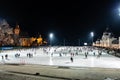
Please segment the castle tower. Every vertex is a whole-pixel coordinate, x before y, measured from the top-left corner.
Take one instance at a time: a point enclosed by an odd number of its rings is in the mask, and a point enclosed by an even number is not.
[[[15,30],[14,28],[14,33],[15,35],[19,35],[20,34],[20,30],[19,25],[16,25]]]
[[[14,44],[15,46],[19,46],[20,44],[20,38],[19,33],[20,35],[20,30],[19,25],[16,25],[15,29],[14,30]]]

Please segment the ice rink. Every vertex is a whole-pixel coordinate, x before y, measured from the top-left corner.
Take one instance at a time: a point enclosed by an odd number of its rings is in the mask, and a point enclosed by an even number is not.
[[[3,64],[7,63],[16,64],[35,64],[48,65],[67,66],[84,67],[92,67],[109,68],[120,68],[120,58],[116,57],[112,55],[107,54],[105,50],[98,49],[96,48],[92,49],[83,47],[42,47],[40,48],[35,48],[37,49],[33,48],[29,49],[13,50],[9,50],[3,51],[0,53],[0,63]],[[99,58],[98,55],[99,51],[103,52],[102,53],[102,54]],[[71,62],[70,58],[72,57],[73,58],[73,62]],[[8,57],[6,60],[5,56],[7,53]],[[86,58],[85,53],[87,53],[88,51],[88,54]],[[20,54],[20,56],[15,55],[17,54]],[[96,54],[93,54],[94,53]]]

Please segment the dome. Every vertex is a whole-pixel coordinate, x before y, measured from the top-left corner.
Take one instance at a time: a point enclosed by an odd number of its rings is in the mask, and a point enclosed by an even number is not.
[[[110,31],[108,27],[107,27],[105,31],[103,32],[103,36],[106,37],[112,38],[113,37],[113,33]]]
[[[112,43],[115,44],[119,44],[119,41],[117,40],[113,40]]]

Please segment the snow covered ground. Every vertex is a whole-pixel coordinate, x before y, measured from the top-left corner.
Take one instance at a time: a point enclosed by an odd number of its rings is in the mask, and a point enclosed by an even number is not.
[[[11,63],[28,64],[35,64],[50,65],[67,66],[85,67],[93,67],[110,68],[120,68],[120,58],[110,55],[105,52],[102,52],[102,54],[98,59],[97,55],[98,57],[98,51],[100,50],[96,49],[93,49],[93,51],[89,51],[89,49],[88,48],[80,47],[50,47],[52,48],[46,47],[41,47],[43,48],[31,49],[14,50],[12,50],[2,51],[0,54],[1,58],[0,56],[0,63],[2,64],[7,63]],[[33,55],[33,57],[30,57],[26,55],[29,53]],[[85,52],[88,52],[88,54],[87,58],[85,58]],[[16,53],[20,54],[20,57],[15,57],[15,54],[18,54]],[[5,55],[7,54],[8,55],[8,59],[5,59]],[[71,62],[70,57],[72,56],[73,58],[73,62]],[[2,56],[4,56],[4,59],[2,59]],[[70,54],[72,53],[75,55],[72,55]],[[95,51],[95,55],[93,54]]]

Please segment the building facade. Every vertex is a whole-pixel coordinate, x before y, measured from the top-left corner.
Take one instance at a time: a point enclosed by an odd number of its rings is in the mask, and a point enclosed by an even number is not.
[[[93,43],[93,46],[101,47],[110,48],[116,48],[116,49],[120,48],[120,44],[119,46],[120,42],[120,38],[115,38],[112,33],[108,31],[108,29],[107,27],[105,33],[104,31],[102,36],[101,39],[99,39]]]
[[[16,25],[15,28],[13,28],[8,24],[6,20],[0,20],[0,46],[39,46],[45,44],[43,43],[47,41],[43,41],[43,39],[40,34],[39,37],[30,37],[26,36],[28,37],[24,36],[24,38],[21,34],[21,31],[19,25]]]

